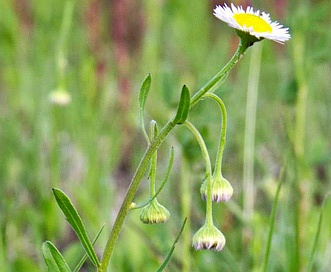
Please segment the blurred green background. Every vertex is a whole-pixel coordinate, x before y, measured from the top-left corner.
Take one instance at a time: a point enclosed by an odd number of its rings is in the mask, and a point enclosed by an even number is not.
[[[105,228],[95,248],[100,256],[124,194],[146,146],[139,126],[138,109],[138,87],[147,73],[152,74],[152,90],[147,102],[146,123],[154,118],[161,127],[174,114],[182,85],[186,84],[193,93],[215,74],[228,60],[236,49],[238,39],[233,30],[212,15],[213,8],[224,1],[182,0],[84,0],[80,1],[60,0],[0,0],[0,271],[46,271],[41,252],[42,241],[51,240],[61,251],[73,268],[83,253],[75,236],[54,201],[50,188],[59,187],[69,195],[81,214],[92,238],[105,223]],[[270,217],[281,170],[283,182],[275,222],[268,271],[306,271],[313,247],[323,200],[330,187],[331,165],[331,30],[331,2],[326,0],[280,0],[276,1],[235,1],[270,13],[272,18],[289,27],[292,39],[283,46],[266,40],[253,46],[231,73],[224,84],[217,92],[225,102],[228,112],[227,144],[223,161],[223,173],[236,190],[229,204],[215,205],[215,223],[227,237],[227,245],[221,253],[212,251],[194,251],[191,247],[191,236],[204,223],[204,203],[199,196],[199,188],[204,177],[204,167],[199,148],[186,128],[176,128],[159,152],[158,179],[163,178],[171,145],[175,147],[175,166],[169,182],[158,200],[171,211],[172,217],[168,223],[160,225],[144,225],[139,222],[139,211],[131,211],[122,231],[110,265],[110,271],[156,271],[167,254],[185,217],[190,218],[166,271],[261,271],[265,257]],[[217,148],[220,127],[220,113],[213,103],[206,100],[195,107],[190,114],[190,120],[201,130],[213,159]],[[329,271],[331,264],[331,201],[326,201],[312,271]],[[142,181],[135,202],[143,202],[148,196],[147,178]],[[88,261],[82,271],[94,271]]]

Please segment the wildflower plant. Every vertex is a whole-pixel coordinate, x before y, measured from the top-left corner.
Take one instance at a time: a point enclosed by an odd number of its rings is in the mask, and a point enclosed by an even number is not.
[[[196,250],[209,249],[220,251],[224,248],[226,242],[225,235],[213,224],[213,202],[222,202],[229,201],[233,194],[233,189],[229,181],[223,177],[222,168],[222,159],[226,141],[227,114],[224,102],[214,92],[221,84],[234,66],[239,61],[250,46],[257,42],[267,39],[282,43],[290,39],[289,31],[277,22],[272,22],[269,15],[264,12],[254,11],[252,7],[247,7],[245,11],[241,6],[237,7],[232,4],[230,8],[226,4],[223,6],[216,6],[213,13],[217,18],[227,23],[230,27],[234,28],[240,40],[237,50],[227,64],[199,90],[192,97],[187,86],[182,87],[181,93],[176,114],[159,130],[155,121],[150,122],[149,134],[146,132],[145,125],[144,111],[151,84],[151,75],[147,76],[143,82],[139,94],[139,103],[140,121],[143,133],[147,143],[147,148],[134,174],[109,236],[102,256],[97,255],[93,245],[96,239],[90,240],[84,225],[77,211],[66,194],[58,189],[53,189],[54,196],[59,206],[77,235],[86,253],[82,259],[73,271],[78,271],[87,256],[99,272],[106,271],[124,221],[130,210],[141,208],[140,220],[144,223],[163,223],[169,219],[170,214],[168,210],[158,202],[157,197],[168,181],[173,161],[173,150],[171,150],[167,174],[156,192],[157,151],[172,130],[176,127],[184,125],[193,135],[199,144],[206,166],[205,180],[202,184],[200,190],[201,195],[206,204],[205,224],[193,235],[192,244]],[[191,109],[204,98],[209,98],[218,104],[222,115],[221,130],[217,154],[214,166],[212,166],[208,150],[201,134],[188,117]],[[51,242],[46,241],[42,248],[45,260],[49,271],[72,271],[61,254]],[[133,201],[139,185],[147,171],[149,175],[149,198],[144,204],[135,204]],[[163,270],[169,260],[185,224],[186,218],[175,242],[159,271]]]

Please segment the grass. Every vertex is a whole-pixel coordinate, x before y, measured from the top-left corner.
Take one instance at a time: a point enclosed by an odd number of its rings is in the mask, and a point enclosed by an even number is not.
[[[53,187],[59,187],[71,196],[93,238],[105,223],[105,228],[96,244],[97,254],[101,253],[126,188],[145,147],[144,139],[138,124],[138,91],[140,83],[149,72],[152,76],[151,96],[147,100],[147,117],[156,119],[161,126],[175,111],[182,84],[186,84],[192,92],[200,87],[225,64],[235,49],[237,41],[235,34],[224,24],[212,17],[212,1],[192,1],[188,4],[180,1],[144,1],[142,5],[131,4],[125,9],[126,17],[115,16],[116,4],[94,1],[73,2],[61,0],[54,2],[47,0],[41,2],[0,0],[0,71],[0,266],[3,271],[46,271],[40,247],[44,239],[52,240],[73,268],[83,255],[77,240],[57,207],[51,192]],[[290,27],[292,39],[283,46],[263,40],[258,87],[252,167],[254,171],[254,210],[248,221],[244,214],[245,207],[243,185],[245,108],[250,82],[248,77],[253,51],[249,50],[218,92],[227,106],[228,116],[227,144],[223,160],[224,175],[235,187],[235,195],[229,204],[215,206],[215,222],[228,239],[224,252],[195,252],[190,246],[190,238],[203,222],[204,204],[200,199],[199,188],[203,178],[203,162],[198,146],[185,129],[176,129],[160,152],[159,177],[164,177],[170,145],[175,147],[175,165],[169,181],[159,197],[173,215],[168,223],[157,227],[139,224],[139,211],[132,211],[119,238],[111,263],[111,271],[156,271],[171,248],[185,216],[188,220],[168,266],[168,271],[261,271],[266,257],[266,246],[270,253],[267,271],[326,271],[330,264],[331,217],[328,212],[331,202],[322,200],[330,189],[331,133],[330,53],[331,35],[329,29],[331,8],[328,1],[292,1],[283,6],[253,0],[254,7],[270,12],[273,18]],[[220,122],[216,106],[206,100],[195,107],[190,116],[205,138],[213,160],[217,148]],[[58,88],[67,90],[73,101],[64,107],[50,103],[49,95]],[[137,204],[148,198],[148,183],[142,182],[137,197]],[[284,177],[280,194],[276,197],[278,176],[283,164]],[[84,271],[93,271],[88,261],[83,267]],[[123,29],[114,27],[122,23],[128,27]],[[272,209],[278,199],[277,211]],[[319,214],[324,205],[323,217]]]

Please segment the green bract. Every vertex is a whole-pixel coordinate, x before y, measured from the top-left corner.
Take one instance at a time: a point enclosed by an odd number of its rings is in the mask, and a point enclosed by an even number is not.
[[[192,239],[192,243],[193,247],[197,250],[207,249],[208,250],[213,249],[216,251],[220,251],[224,248],[226,241],[226,240],[222,232],[217,229],[214,225],[210,224],[206,224],[200,228],[195,234]]]
[[[143,208],[140,215],[140,219],[143,223],[147,224],[162,223],[166,222],[170,216],[170,212],[162,205],[155,199],[153,201],[149,203],[146,207]]]

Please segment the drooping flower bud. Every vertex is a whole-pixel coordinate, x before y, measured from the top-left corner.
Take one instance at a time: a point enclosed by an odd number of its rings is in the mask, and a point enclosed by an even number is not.
[[[233,194],[233,189],[229,181],[222,176],[217,176],[216,178],[215,175],[212,179],[212,189],[211,191],[212,201],[217,202],[226,202],[230,200]],[[200,189],[200,192],[203,199],[206,200],[207,196],[207,181],[208,183],[207,179],[202,185]]]
[[[143,223],[147,224],[162,223],[166,222],[170,216],[170,212],[162,205],[155,199],[154,200],[150,202],[147,206],[143,208],[141,213],[140,215],[140,219]]]
[[[205,249],[210,250],[212,249],[216,251],[221,251],[224,247],[226,243],[226,241],[225,237],[222,232],[217,229],[214,225],[205,224],[205,225],[198,230],[193,237],[192,241],[192,245],[196,250],[200,250]]]

